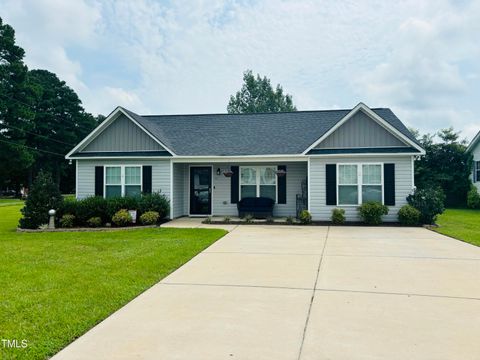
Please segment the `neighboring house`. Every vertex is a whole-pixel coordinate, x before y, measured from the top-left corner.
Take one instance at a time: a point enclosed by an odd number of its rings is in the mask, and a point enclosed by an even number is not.
[[[414,158],[425,153],[414,137],[389,108],[372,109],[361,103],[351,110],[302,111],[285,113],[174,115],[155,115],[141,116],[118,106],[101,124],[65,157],[76,161],[76,197],[133,195],[143,192],[160,191],[169,197],[171,204],[170,217],[218,215],[237,216],[237,202],[244,197],[270,197],[275,200],[274,216],[295,216],[300,209],[308,208],[314,220],[330,220],[332,208],[346,209],[347,222],[358,220],[357,205],[369,200],[382,202],[391,209],[385,221],[396,221],[398,209],[406,203],[406,198],[414,187]]]
[[[480,192],[480,131],[479,131],[467,148],[467,152],[471,153],[473,157],[472,171],[471,178],[473,183],[477,188]]]

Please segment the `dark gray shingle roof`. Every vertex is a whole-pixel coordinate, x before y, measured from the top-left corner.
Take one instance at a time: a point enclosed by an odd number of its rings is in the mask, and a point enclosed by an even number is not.
[[[190,115],[138,115],[128,110],[123,109],[177,155],[200,156],[273,155],[300,154],[324,134],[347,114],[351,110],[329,110],[274,113],[244,114],[212,114]],[[407,137],[416,142],[414,137],[389,108],[373,108],[374,112]]]

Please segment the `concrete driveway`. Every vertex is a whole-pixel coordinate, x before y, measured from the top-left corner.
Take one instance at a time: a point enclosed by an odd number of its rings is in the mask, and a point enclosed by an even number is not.
[[[318,227],[272,226],[238,226],[222,239],[104,321],[59,353],[54,359],[260,359],[288,360],[306,359],[480,359],[480,248],[419,228]]]

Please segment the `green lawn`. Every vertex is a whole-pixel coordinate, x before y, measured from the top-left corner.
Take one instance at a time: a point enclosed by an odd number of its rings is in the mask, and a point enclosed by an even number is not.
[[[28,347],[24,349],[5,349],[0,342],[0,359],[44,359],[52,355],[116,310],[186,262],[225,234],[224,230],[208,229],[173,229],[153,228],[138,230],[80,233],[16,233],[15,228],[18,222],[20,205],[0,206],[0,339],[28,340]]]
[[[437,222],[439,226],[435,231],[472,244],[480,247],[480,210],[462,209],[447,209],[443,214],[438,217]]]
[[[11,198],[0,198],[0,207],[5,206],[16,205],[14,204],[19,205],[23,204],[23,201],[19,199]]]

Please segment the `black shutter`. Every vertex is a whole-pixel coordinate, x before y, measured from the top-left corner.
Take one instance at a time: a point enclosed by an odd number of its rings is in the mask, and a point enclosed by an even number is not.
[[[278,183],[277,194],[278,204],[286,204],[287,202],[287,175],[285,174],[284,176],[278,177],[277,178]],[[286,166],[284,165],[279,165],[277,170],[282,170],[286,172]]]
[[[231,166],[231,170],[233,174],[231,178],[231,203],[233,204],[238,203],[239,199],[239,166]]]
[[[337,195],[336,172],[336,164],[326,164],[326,205],[336,205],[337,201],[336,199]]]
[[[384,164],[384,203],[385,205],[394,206],[395,204],[395,164]]]
[[[143,193],[148,194],[152,193],[152,166],[143,166],[142,169],[142,183]]]
[[[102,166],[95,166],[95,196],[104,196],[104,167]]]

